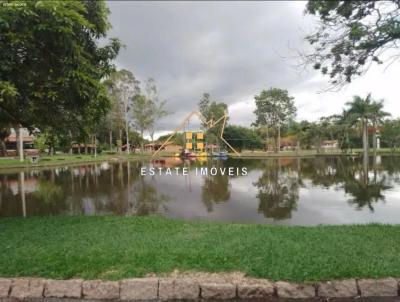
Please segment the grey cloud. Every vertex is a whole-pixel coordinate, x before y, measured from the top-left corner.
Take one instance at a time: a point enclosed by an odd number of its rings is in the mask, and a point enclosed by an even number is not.
[[[131,70],[142,81],[149,77],[155,78],[158,84],[161,98],[168,100],[168,110],[175,113],[159,123],[160,130],[172,129],[182,117],[194,109],[203,92],[209,92],[214,99],[231,104],[245,100],[265,88],[276,86],[288,89],[295,88],[303,81],[307,81],[312,75],[299,77],[285,58],[289,53],[288,45],[294,48],[303,46],[301,29],[310,23],[303,15],[304,2],[133,2],[121,2],[113,1],[108,3],[111,11],[110,20],[113,27],[109,35],[119,37],[126,46],[117,59],[117,66]],[[239,118],[246,119],[253,118],[250,110],[247,117],[242,113]]]

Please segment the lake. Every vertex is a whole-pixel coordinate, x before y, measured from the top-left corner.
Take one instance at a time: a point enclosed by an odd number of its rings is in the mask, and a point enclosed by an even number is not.
[[[228,159],[224,160],[211,159],[190,161],[177,158],[168,158],[158,161],[105,162],[75,166],[67,166],[52,168],[38,168],[16,172],[0,171],[0,217],[20,217],[55,215],[159,215],[190,220],[201,220],[296,225],[339,224],[366,223],[372,222],[387,223],[400,223],[400,157],[382,156],[370,158],[369,165],[365,166],[360,158],[340,156],[334,157],[321,157],[311,158]],[[187,169],[187,175],[170,175],[160,174],[141,176],[141,170],[152,168]],[[223,175],[219,172],[215,175],[201,175],[195,172],[204,167],[219,169],[233,167],[237,171],[246,170],[246,174]]]

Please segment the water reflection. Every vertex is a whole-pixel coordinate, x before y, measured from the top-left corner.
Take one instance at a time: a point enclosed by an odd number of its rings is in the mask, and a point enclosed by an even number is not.
[[[214,175],[204,175],[204,181],[202,187],[202,201],[206,207],[208,212],[211,212],[213,209],[213,204],[218,203],[227,202],[231,197],[230,184],[229,180],[229,176],[224,175],[220,174]],[[223,165],[224,161],[215,161],[214,164],[211,160],[207,166],[209,170],[213,166],[219,168]]]
[[[142,215],[146,215],[153,214],[158,212],[161,206],[162,206],[165,212],[168,209],[165,203],[169,200],[169,196],[165,194],[160,194],[157,190],[156,183],[153,178],[153,183],[145,181],[144,177],[141,177],[134,189],[134,197],[131,201],[130,207],[133,214]]]
[[[316,186],[320,185],[327,188],[334,187],[338,190],[342,189],[347,194],[346,199],[351,205],[355,205],[357,209],[361,209],[367,206],[372,212],[374,209],[373,204],[385,200],[384,191],[393,188],[390,179],[394,176],[399,174],[399,169],[398,158],[396,158],[397,169],[393,170],[390,178],[388,174],[387,165],[394,159],[387,158],[382,162],[380,157],[372,159],[374,161],[373,170],[369,169],[370,164],[353,157],[339,157],[335,158],[318,158],[311,164],[305,165],[302,175],[312,180],[312,184]]]
[[[0,202],[1,216],[59,215],[64,214],[73,215],[80,214],[89,215],[108,214],[123,215],[140,214],[144,215],[156,212],[159,206],[167,200],[166,195],[157,192],[156,184],[140,176],[140,168],[143,164],[139,162],[130,162],[114,164],[106,163],[80,166],[76,167],[66,167],[47,170],[35,170],[27,173],[23,172],[16,174],[0,174]]]
[[[277,159],[272,159],[268,161],[264,161],[262,169],[263,170],[262,174],[254,185],[258,188],[258,192],[256,196],[259,200],[259,204],[258,211],[264,214],[264,217],[278,219],[286,219],[291,217],[292,211],[296,209],[297,202],[299,198],[299,190],[301,182],[299,175],[299,166],[297,169],[293,169],[292,164],[293,160],[289,159],[283,160],[279,158]]]
[[[367,165],[360,158],[348,157],[283,158],[259,159],[230,159],[226,161],[213,160],[199,161],[184,161],[178,158],[171,158],[149,162],[134,161],[130,162],[110,162],[70,167],[61,167],[50,169],[39,169],[0,174],[0,216],[69,215],[147,215],[154,214],[191,219],[204,219],[263,223],[298,224],[379,222],[398,223],[400,215],[400,157],[380,157],[370,158]],[[249,173],[245,176],[209,175],[198,175],[195,170],[200,167],[246,167]],[[188,175],[171,176],[163,175],[141,176],[140,169],[144,166],[150,166],[167,168],[186,167],[189,171]]]

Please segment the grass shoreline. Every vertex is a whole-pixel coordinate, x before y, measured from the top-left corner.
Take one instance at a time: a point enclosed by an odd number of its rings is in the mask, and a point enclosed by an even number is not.
[[[32,163],[28,160],[21,162],[15,158],[0,158],[0,171],[4,170],[20,168],[30,168],[67,165],[82,164],[100,162],[109,160],[120,161],[143,159],[151,158],[152,153],[137,154],[133,153],[129,155],[123,154],[100,154],[96,157],[93,155],[65,155],[45,156],[41,157],[38,163]],[[281,151],[280,153],[268,152],[257,152],[245,151],[240,153],[240,156],[233,153],[229,155],[234,158],[252,158],[256,159],[288,157],[308,157],[331,156],[361,156],[362,152],[358,149],[351,153],[331,152],[326,152],[318,153],[314,150],[304,150],[302,151]],[[390,150],[382,149],[376,154],[381,155],[392,156],[399,156],[400,152],[391,152]],[[173,153],[162,153],[155,158],[164,157],[169,157],[173,156]]]
[[[142,277],[148,274],[164,274],[176,270],[183,271],[227,272],[240,271],[251,277],[264,278],[272,280],[307,281],[318,281],[334,279],[400,277],[400,225],[368,224],[364,225],[322,226],[301,227],[209,222],[192,222],[155,217],[116,217],[110,216],[90,217],[77,216],[65,217],[4,218],[0,220],[0,271],[0,277],[40,277],[60,279],[66,279],[75,277],[87,279],[105,279],[114,280],[132,277]]]
[[[95,158],[94,155],[64,155],[46,156],[42,157],[38,163],[32,163],[27,160],[21,162],[17,159],[11,158],[13,159],[0,159],[0,170],[4,169],[25,168],[31,168],[53,166],[55,166],[81,164],[100,162],[110,160],[121,161],[134,160],[146,158],[149,158],[151,155],[132,154],[128,156],[123,154],[108,154],[106,155],[99,155]]]

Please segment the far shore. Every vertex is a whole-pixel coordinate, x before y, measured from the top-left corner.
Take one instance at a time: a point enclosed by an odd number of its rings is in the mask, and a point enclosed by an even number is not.
[[[75,165],[107,161],[123,161],[153,158],[151,152],[146,152],[142,153],[133,153],[129,154],[123,153],[101,153],[96,156],[92,154],[72,154],[59,154],[51,156],[47,155],[40,156],[38,162],[34,163],[27,159],[22,162],[16,157],[0,157],[0,170],[19,168],[28,168],[54,166],[67,165]],[[229,157],[236,158],[253,158],[255,159],[283,157],[306,157],[329,156],[362,156],[362,149],[353,149],[352,151],[344,152],[340,150],[320,150],[319,152],[316,150],[305,150],[283,151],[278,152],[255,150],[254,151],[248,150],[243,151],[238,154],[233,153],[229,153]],[[394,151],[388,148],[377,150],[377,155],[400,155],[400,151],[398,150]],[[154,158],[175,157],[174,153],[170,152],[161,152]],[[368,155],[373,156],[372,149]]]

